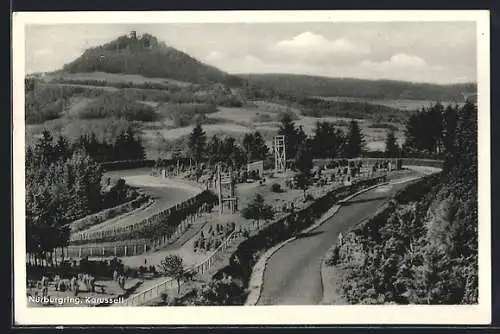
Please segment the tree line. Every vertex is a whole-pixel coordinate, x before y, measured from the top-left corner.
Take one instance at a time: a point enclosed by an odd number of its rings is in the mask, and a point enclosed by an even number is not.
[[[403,146],[403,154],[410,156],[423,155],[438,157],[443,157],[447,154],[454,154],[455,145],[459,124],[460,114],[464,109],[471,108],[472,103],[468,102],[464,107],[460,108],[456,105],[455,106],[449,105],[445,108],[441,103],[437,103],[427,108],[423,108],[409,118],[406,124],[405,133],[406,140]]]

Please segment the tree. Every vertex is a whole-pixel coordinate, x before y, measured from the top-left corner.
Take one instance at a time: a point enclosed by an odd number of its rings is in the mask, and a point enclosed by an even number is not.
[[[314,132],[314,136],[312,140],[312,152],[314,157],[323,158],[335,158],[339,153],[344,143],[344,137],[342,131],[336,130],[333,124],[329,122],[317,122]]]
[[[293,122],[291,117],[289,114],[285,113],[282,118],[280,127],[278,133],[280,135],[284,135],[285,137],[286,152],[287,158],[293,158],[297,154],[298,144],[297,135],[297,131],[295,127],[295,123]]]
[[[399,156],[400,149],[398,143],[397,145],[397,140],[395,135],[393,131],[389,131],[386,138],[385,145],[385,155],[390,158],[394,158]]]
[[[299,149],[295,158],[295,166],[299,172],[297,176],[297,182],[299,186],[303,191],[305,200],[306,196],[306,191],[310,185],[311,177],[311,171],[313,167],[313,158],[310,146],[309,140],[304,141],[299,147]]]
[[[344,154],[346,158],[350,158],[359,157],[362,153],[364,149],[365,142],[364,137],[359,126],[358,122],[352,119],[349,125],[348,132],[346,140],[346,146],[345,144]]]
[[[242,142],[243,148],[245,152],[247,162],[251,162],[261,160],[265,160],[266,157],[269,151],[268,147],[266,146],[265,141],[260,132],[257,131],[253,133],[247,133],[245,134]]]
[[[180,288],[181,282],[191,278],[191,276],[184,268],[183,260],[180,256],[176,255],[167,255],[165,259],[160,262],[163,268],[164,274],[169,277],[171,277],[176,280],[177,284],[177,293],[180,293]]]
[[[203,284],[202,288],[197,291],[197,296],[195,301],[195,305],[242,305],[244,302],[243,285],[241,282],[225,275],[220,279],[213,278],[207,283]]]
[[[201,124],[197,124],[193,129],[189,137],[188,144],[189,151],[191,156],[195,161],[196,164],[201,161],[204,155],[206,147],[206,135],[202,128]]]
[[[274,218],[274,211],[272,206],[265,204],[263,196],[259,194],[256,194],[252,202],[247,207],[242,210],[242,214],[245,219],[255,220],[258,227],[261,219],[266,221]]]

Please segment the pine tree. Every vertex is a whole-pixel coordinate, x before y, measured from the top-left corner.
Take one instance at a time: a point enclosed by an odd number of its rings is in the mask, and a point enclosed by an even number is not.
[[[204,156],[206,145],[206,135],[201,126],[201,124],[197,124],[193,129],[190,135],[188,143],[188,147],[190,152],[191,157],[192,157],[197,165],[200,162]]]
[[[220,139],[219,139],[217,135],[213,135],[207,146],[208,157],[210,165],[214,165],[218,162],[222,160],[222,152],[221,154],[222,147],[222,143]]]
[[[385,155],[390,158],[394,158],[399,156],[400,152],[400,149],[398,143],[397,145],[397,140],[395,135],[393,131],[389,131],[386,138],[385,145]]]
[[[268,147],[266,146],[265,141],[260,132],[256,131],[255,133],[245,133],[242,143],[244,149],[247,162],[251,162],[261,160],[265,160],[266,157],[269,151]]]
[[[293,158],[297,154],[298,146],[297,131],[295,127],[295,123],[291,119],[290,115],[285,113],[282,118],[280,127],[278,133],[280,135],[285,135],[285,144],[286,148],[285,153],[286,151],[287,158]]]
[[[312,142],[312,146],[313,156],[319,158],[336,158],[344,143],[343,133],[339,130],[336,130],[333,124],[329,122],[317,122],[316,124],[314,136]]]
[[[262,195],[256,194],[251,203],[247,207],[242,210],[242,214],[244,218],[248,219],[255,220],[258,226],[261,220],[271,220],[274,216],[274,211],[272,206],[266,204]]]
[[[303,190],[304,200],[306,197],[306,191],[310,185],[311,179],[311,171],[313,167],[313,158],[312,154],[309,140],[305,140],[299,147],[299,149],[295,158],[295,166],[299,172],[297,176],[298,186]]]
[[[358,122],[352,119],[349,124],[348,135],[347,133],[346,144],[344,150],[344,157],[348,158],[360,157],[364,149],[365,143],[364,137],[359,126]]]

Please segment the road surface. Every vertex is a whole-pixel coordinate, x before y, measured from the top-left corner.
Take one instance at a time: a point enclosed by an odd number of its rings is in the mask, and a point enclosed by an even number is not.
[[[340,232],[344,233],[353,226],[372,214],[392,197],[396,191],[404,187],[407,182],[401,181],[412,180],[411,176],[396,180],[388,186],[381,186],[346,201],[335,215],[317,228],[287,244],[272,255],[267,264],[264,274],[264,285],[258,303],[260,305],[314,305],[319,304],[323,296],[321,277],[321,261],[326,252],[334,245]]]
[[[90,227],[77,233],[87,233],[128,226],[148,218],[176,204],[186,200],[201,192],[203,189],[183,181],[166,178],[150,176],[148,173],[150,169],[143,169],[136,169],[120,171],[114,171],[105,173],[105,177],[110,177],[115,178],[120,177],[124,179],[128,185],[140,188],[142,192],[147,193],[154,199],[153,204],[144,209],[138,211],[131,215],[121,215]]]

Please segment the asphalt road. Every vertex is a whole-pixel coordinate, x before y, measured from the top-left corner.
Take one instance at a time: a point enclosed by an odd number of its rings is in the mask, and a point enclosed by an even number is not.
[[[394,179],[394,184],[379,187],[359,195],[344,203],[337,213],[330,219],[315,229],[280,248],[277,252],[272,255],[267,264],[264,274],[264,283],[260,298],[257,304],[262,305],[317,305],[322,299],[323,293],[321,279],[321,261],[326,252],[336,243],[340,232],[344,233],[365,218],[372,214],[392,197],[396,191],[404,187],[406,183]]]

